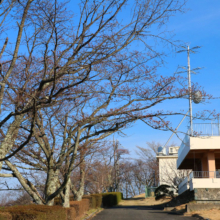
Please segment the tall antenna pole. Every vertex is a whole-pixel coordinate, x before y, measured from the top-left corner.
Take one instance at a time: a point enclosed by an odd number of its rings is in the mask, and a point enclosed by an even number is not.
[[[190,135],[194,134],[193,133],[193,129],[192,118],[192,100],[191,85],[191,79],[190,64],[190,53],[189,44],[187,48],[188,60],[188,82],[189,98],[189,106],[190,122]]]

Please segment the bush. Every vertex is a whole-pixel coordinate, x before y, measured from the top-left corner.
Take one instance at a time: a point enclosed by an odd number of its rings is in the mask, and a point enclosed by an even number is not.
[[[12,220],[12,217],[10,213],[5,212],[1,213],[0,211],[0,220]]]
[[[106,207],[110,207],[116,205],[120,204],[119,203],[123,198],[123,194],[120,192],[111,192],[109,193],[104,193],[102,194],[102,198],[103,206]]]
[[[25,205],[23,206],[19,206],[9,207],[2,210],[0,210],[1,214],[0,216],[5,215],[8,213],[8,218],[0,218],[3,219],[11,220],[9,219],[18,220],[46,220],[50,219],[57,220],[61,219],[64,220],[68,220],[75,219],[76,215],[76,213],[74,209],[66,208],[68,209],[57,206],[53,206],[37,205]]]
[[[83,199],[80,201],[70,201],[70,207],[75,209],[77,217],[81,217],[85,212],[89,210],[89,200],[87,199]]]
[[[167,196],[171,197],[172,199],[173,197],[173,190],[171,190],[172,187],[168,185],[163,184],[165,185],[160,185],[160,186],[156,188],[155,193],[155,200],[157,200],[165,198]]]
[[[102,194],[92,194],[90,195],[96,199],[96,208],[98,208],[102,206]]]
[[[0,220],[46,220],[50,219],[55,220],[61,220],[59,219],[65,220],[80,219],[84,213],[90,209],[99,208],[102,204],[106,207],[117,205],[123,197],[122,193],[118,192],[111,192],[113,193],[94,194],[90,196],[84,196],[81,201],[70,201],[70,208],[64,208],[60,206],[33,205],[29,205],[15,206],[3,208],[0,209]],[[55,198],[55,205],[62,202],[60,198]],[[72,200],[72,198],[69,199]]]
[[[87,196],[83,196],[82,199],[88,199],[89,201],[90,210],[91,209],[95,209],[96,207],[96,198],[93,196],[85,195]]]

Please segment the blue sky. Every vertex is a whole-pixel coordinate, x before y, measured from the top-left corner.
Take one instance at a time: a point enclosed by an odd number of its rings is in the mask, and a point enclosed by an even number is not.
[[[220,76],[219,72],[220,68],[219,56],[220,42],[219,43],[220,35],[220,15],[219,11],[220,7],[220,0],[214,0],[210,1],[204,0],[195,0],[193,1],[188,1],[186,6],[188,10],[183,14],[178,14],[170,19],[170,21],[167,25],[167,28],[172,31],[175,35],[174,39],[180,40],[184,43],[188,44],[192,47],[197,46],[203,46],[198,50],[198,54],[191,54],[191,68],[202,67],[204,68],[196,75],[192,75],[192,81],[197,82],[205,89],[207,93],[211,94],[215,97],[220,97]],[[128,137],[123,137],[115,136],[125,148],[129,149],[132,157],[135,156],[135,146],[147,147],[146,142],[151,141],[160,142],[162,145],[165,144],[172,132],[167,131],[167,132],[155,130],[150,128],[142,122],[136,122],[135,126],[123,131]],[[174,72],[178,65],[187,66],[187,53],[176,54],[174,51],[166,49],[168,55],[165,59],[166,63],[158,70],[160,75]],[[215,110],[220,113],[220,99],[212,99],[209,103],[197,105],[193,103],[193,112],[205,110]],[[169,105],[165,104],[161,107],[168,109],[176,110],[183,109],[188,110],[188,100],[171,102]],[[175,117],[172,118],[173,127],[177,126],[182,117]],[[181,126],[179,130],[186,131],[187,121],[187,118]],[[179,146],[181,142],[177,137],[173,137],[171,142],[175,142]]]

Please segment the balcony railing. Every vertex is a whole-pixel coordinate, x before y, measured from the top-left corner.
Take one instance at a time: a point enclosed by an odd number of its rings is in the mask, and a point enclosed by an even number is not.
[[[193,126],[193,134],[191,136],[197,137],[202,136],[220,136],[220,124],[218,123],[194,123]],[[188,142],[189,144],[189,135],[191,130],[189,128],[181,144],[179,149],[178,154],[179,155],[181,154],[185,146],[188,146],[189,148]]]
[[[220,124],[218,123],[194,123],[193,126],[193,136],[220,136]]]
[[[220,178],[220,174],[219,171],[192,171],[189,176],[189,180],[191,180],[193,178]]]

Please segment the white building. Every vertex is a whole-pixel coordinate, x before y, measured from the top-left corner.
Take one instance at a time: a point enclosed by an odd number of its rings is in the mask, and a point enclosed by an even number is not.
[[[189,176],[184,179],[179,186],[179,193],[183,193],[190,188],[190,191],[194,191],[196,194],[197,200],[210,200],[220,200],[220,136],[220,123],[195,123],[193,126],[193,131],[195,135],[186,135],[182,143],[178,152],[177,168],[180,170],[183,169],[191,169],[192,171]],[[204,193],[205,192],[209,192],[204,198],[200,198]]]
[[[162,147],[158,149],[158,153],[157,157],[156,157],[159,163],[159,185],[165,184],[168,185],[175,187],[173,188],[177,188],[177,187],[182,180],[186,177],[189,172],[188,170],[177,170],[177,163],[179,146],[174,146],[176,147],[170,147],[167,154],[165,149],[162,150]]]

